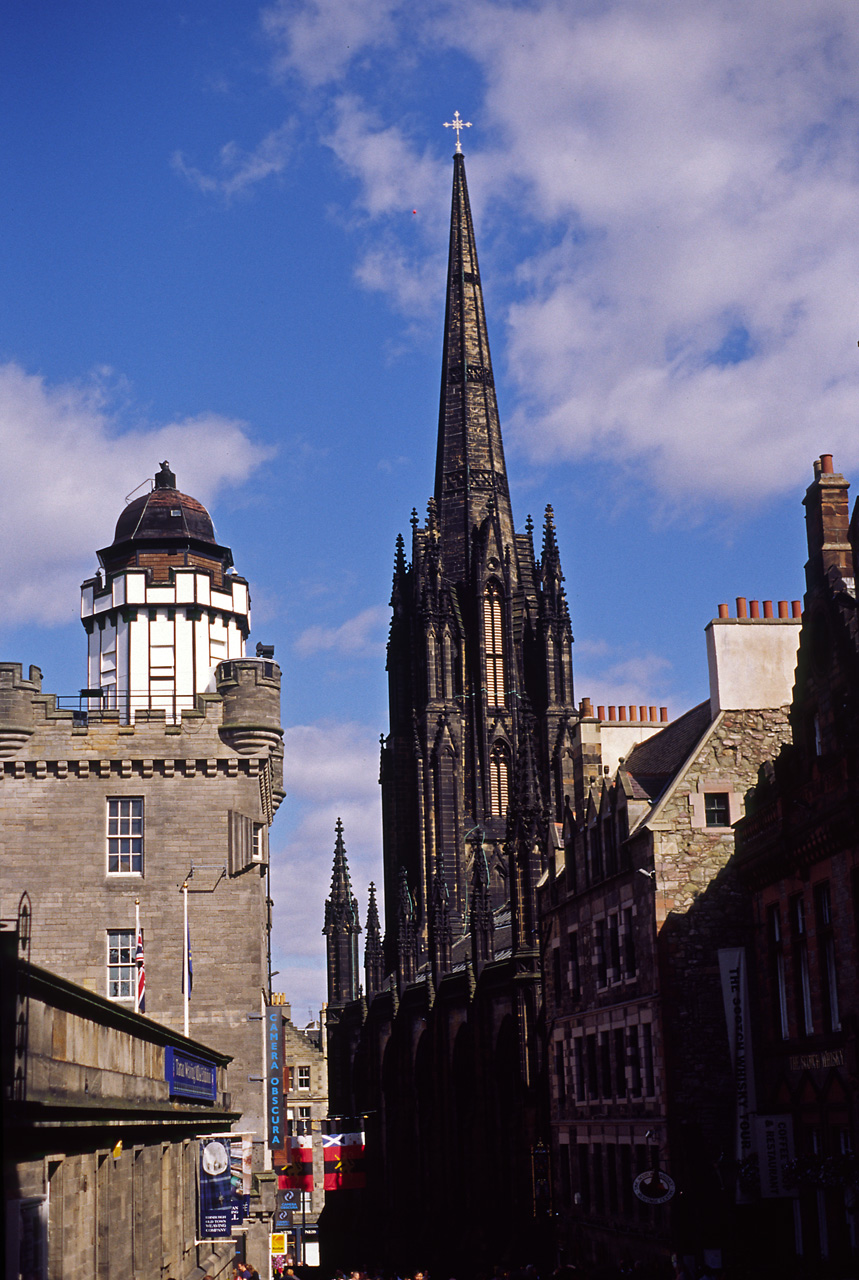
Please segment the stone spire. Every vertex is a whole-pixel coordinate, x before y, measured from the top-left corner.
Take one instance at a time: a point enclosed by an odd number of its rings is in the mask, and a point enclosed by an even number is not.
[[[379,916],[375,893],[375,884],[371,882],[369,888],[369,900],[367,913],[364,960],[365,970],[365,992],[368,999],[383,989],[385,977],[383,947]]]
[[[446,576],[457,583],[468,578],[472,530],[481,525],[493,503],[498,517],[502,544],[512,546],[514,532],[471,211],[466,180],[464,158],[459,153],[454,156],[453,189],[435,491],[441,534],[441,552]]]
[[[336,835],[330,896],[325,903],[325,922],[323,931],[327,939],[328,1001],[331,1006],[343,1006],[358,997],[358,935],[361,931],[357,900],[353,894],[343,838],[343,825],[338,817],[336,825]]]

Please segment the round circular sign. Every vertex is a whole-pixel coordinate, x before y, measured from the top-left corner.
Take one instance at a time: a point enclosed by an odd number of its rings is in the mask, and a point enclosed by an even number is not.
[[[634,1180],[633,1187],[635,1195],[642,1201],[646,1203],[656,1205],[666,1203],[675,1195],[675,1184],[672,1178],[661,1170],[648,1170],[638,1175]]]
[[[225,1146],[221,1142],[211,1141],[204,1146],[202,1157],[202,1165],[205,1172],[212,1176],[217,1176],[225,1172],[229,1164],[229,1160]]]

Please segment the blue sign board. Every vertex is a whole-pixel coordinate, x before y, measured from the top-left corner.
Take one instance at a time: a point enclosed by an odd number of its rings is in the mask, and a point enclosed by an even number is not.
[[[267,1110],[269,1147],[273,1150],[280,1150],[285,1146],[286,1132],[286,1117],[283,1086],[284,1047],[283,1024],[283,1006],[267,1006],[265,1011],[266,1081]]]
[[[193,1056],[171,1046],[165,1048],[165,1078],[168,1084],[170,1096],[188,1097],[193,1099],[214,1102],[217,1098],[217,1066],[213,1063]]]

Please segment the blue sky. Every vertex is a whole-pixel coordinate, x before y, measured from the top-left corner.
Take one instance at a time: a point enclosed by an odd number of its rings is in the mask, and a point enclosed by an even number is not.
[[[387,725],[384,649],[395,535],[426,507],[433,479],[453,137],[442,126],[457,109],[474,125],[463,137],[517,526],[553,502],[575,635],[576,696],[606,703],[667,703],[675,714],[707,695],[703,629],[721,600],[800,597],[805,547],[801,498],[821,451],[849,476],[859,470],[858,155],[859,9],[849,0],[681,0],[560,2],[294,0],[257,7],[220,1],[10,0],[0,56],[0,106],[5,120],[0,211],[0,577],[3,657],[42,666],[47,690],[70,694],[85,681],[78,593],[129,494],[168,457],[182,489],[205,501],[252,589],[255,640],[274,643],[283,671],[288,797],[274,826],[277,968],[299,1021],[324,998],[322,910],[339,814],[359,899],[380,875],[378,737]]]

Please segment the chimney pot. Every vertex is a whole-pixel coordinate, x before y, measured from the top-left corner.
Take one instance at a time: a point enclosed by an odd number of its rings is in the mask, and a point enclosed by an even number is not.
[[[617,718],[617,710],[616,706],[609,705],[608,710],[608,717],[609,721],[615,721]]]
[[[649,706],[649,720],[652,722],[656,722],[658,719],[658,712],[656,706]]]
[[[668,722],[668,711],[667,707],[660,707],[660,722]]]
[[[580,715],[583,717],[593,717],[593,710],[590,698],[584,696],[580,703]]]
[[[622,705],[618,707],[619,717],[620,721],[626,722],[627,718],[627,707]]]
[[[802,610],[801,601],[797,600],[793,600],[791,605],[792,609],[792,617],[796,619],[800,619],[802,615]]]
[[[598,705],[597,710],[597,716],[598,720],[603,721],[606,719],[605,709],[605,705]]]
[[[760,619],[760,610],[759,601],[755,599],[749,602],[750,608],[750,617],[753,619]]]
[[[718,606],[718,618],[729,618],[729,607],[727,603],[720,603]]]
[[[747,616],[747,602],[745,597],[736,597],[736,607],[737,613],[736,615],[738,619],[745,619]]]
[[[788,603],[785,599],[778,602],[778,614],[779,618],[789,618],[789,610]]]
[[[637,721],[637,709],[634,705],[630,705],[629,710],[629,717],[630,721]]]
[[[641,721],[647,721],[647,706],[639,706],[639,717]]]
[[[765,619],[773,619],[773,604],[772,600],[763,600],[763,615]]]
[[[833,456],[830,454],[824,454],[820,456],[821,473],[829,475],[834,474],[833,463]]]

